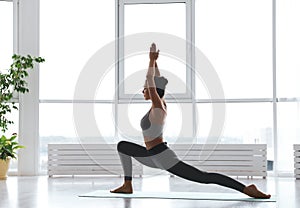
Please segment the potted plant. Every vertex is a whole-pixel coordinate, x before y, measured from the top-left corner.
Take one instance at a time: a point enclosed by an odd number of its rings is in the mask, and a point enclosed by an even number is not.
[[[11,158],[16,158],[16,153],[17,149],[24,148],[16,142],[17,134],[12,134],[14,135],[8,137],[4,135],[7,130],[9,125],[15,123],[7,117],[13,110],[18,110],[17,106],[13,100],[20,93],[26,93],[30,91],[27,87],[27,83],[25,79],[28,75],[27,69],[33,69],[35,63],[41,63],[45,61],[42,57],[33,57],[29,55],[25,56],[15,54],[12,56],[13,62],[9,69],[2,72],[0,72],[0,130],[2,131],[3,135],[0,138],[0,179],[6,179],[7,169],[8,171],[9,163]]]
[[[6,179],[7,176],[6,175],[9,167],[10,159],[12,158],[16,159],[16,150],[20,148],[24,148],[25,147],[20,145],[14,140],[17,138],[17,134],[14,133],[10,138],[5,137],[7,136],[2,135],[2,136],[0,139],[0,180]]]

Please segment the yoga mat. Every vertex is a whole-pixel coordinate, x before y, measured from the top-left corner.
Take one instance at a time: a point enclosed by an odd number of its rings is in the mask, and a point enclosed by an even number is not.
[[[168,199],[176,199],[199,200],[206,200],[229,201],[238,201],[261,202],[276,202],[276,200],[274,196],[273,196],[269,199],[257,199],[245,196],[245,195],[237,193],[214,193],[192,192],[152,192],[136,191],[132,194],[124,194],[110,193],[109,190],[98,190],[92,192],[80,195],[79,196],[79,197],[83,197],[106,198],[145,198]]]

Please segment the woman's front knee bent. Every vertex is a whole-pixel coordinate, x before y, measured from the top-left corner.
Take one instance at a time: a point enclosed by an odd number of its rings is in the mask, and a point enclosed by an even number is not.
[[[120,152],[125,152],[123,151],[127,149],[125,148],[127,143],[126,141],[125,141],[120,141],[117,145],[117,151]]]

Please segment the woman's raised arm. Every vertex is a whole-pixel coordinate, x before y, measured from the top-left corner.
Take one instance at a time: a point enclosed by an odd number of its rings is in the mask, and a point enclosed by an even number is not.
[[[148,70],[146,77],[147,79],[147,87],[149,91],[150,98],[154,107],[157,108],[163,108],[163,103],[156,90],[156,84],[155,86],[154,76],[157,75],[157,72],[160,76],[160,74],[157,67],[157,69],[156,71],[156,66],[157,66],[156,61],[158,57],[159,53],[159,49],[157,52],[156,49],[156,45],[153,43],[150,48],[149,58],[150,58]]]

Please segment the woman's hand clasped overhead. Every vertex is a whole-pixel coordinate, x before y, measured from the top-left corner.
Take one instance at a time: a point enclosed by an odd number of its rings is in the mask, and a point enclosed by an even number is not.
[[[158,59],[159,54],[159,50],[156,50],[156,46],[155,43],[152,43],[150,49],[149,56],[150,60],[155,61]]]

